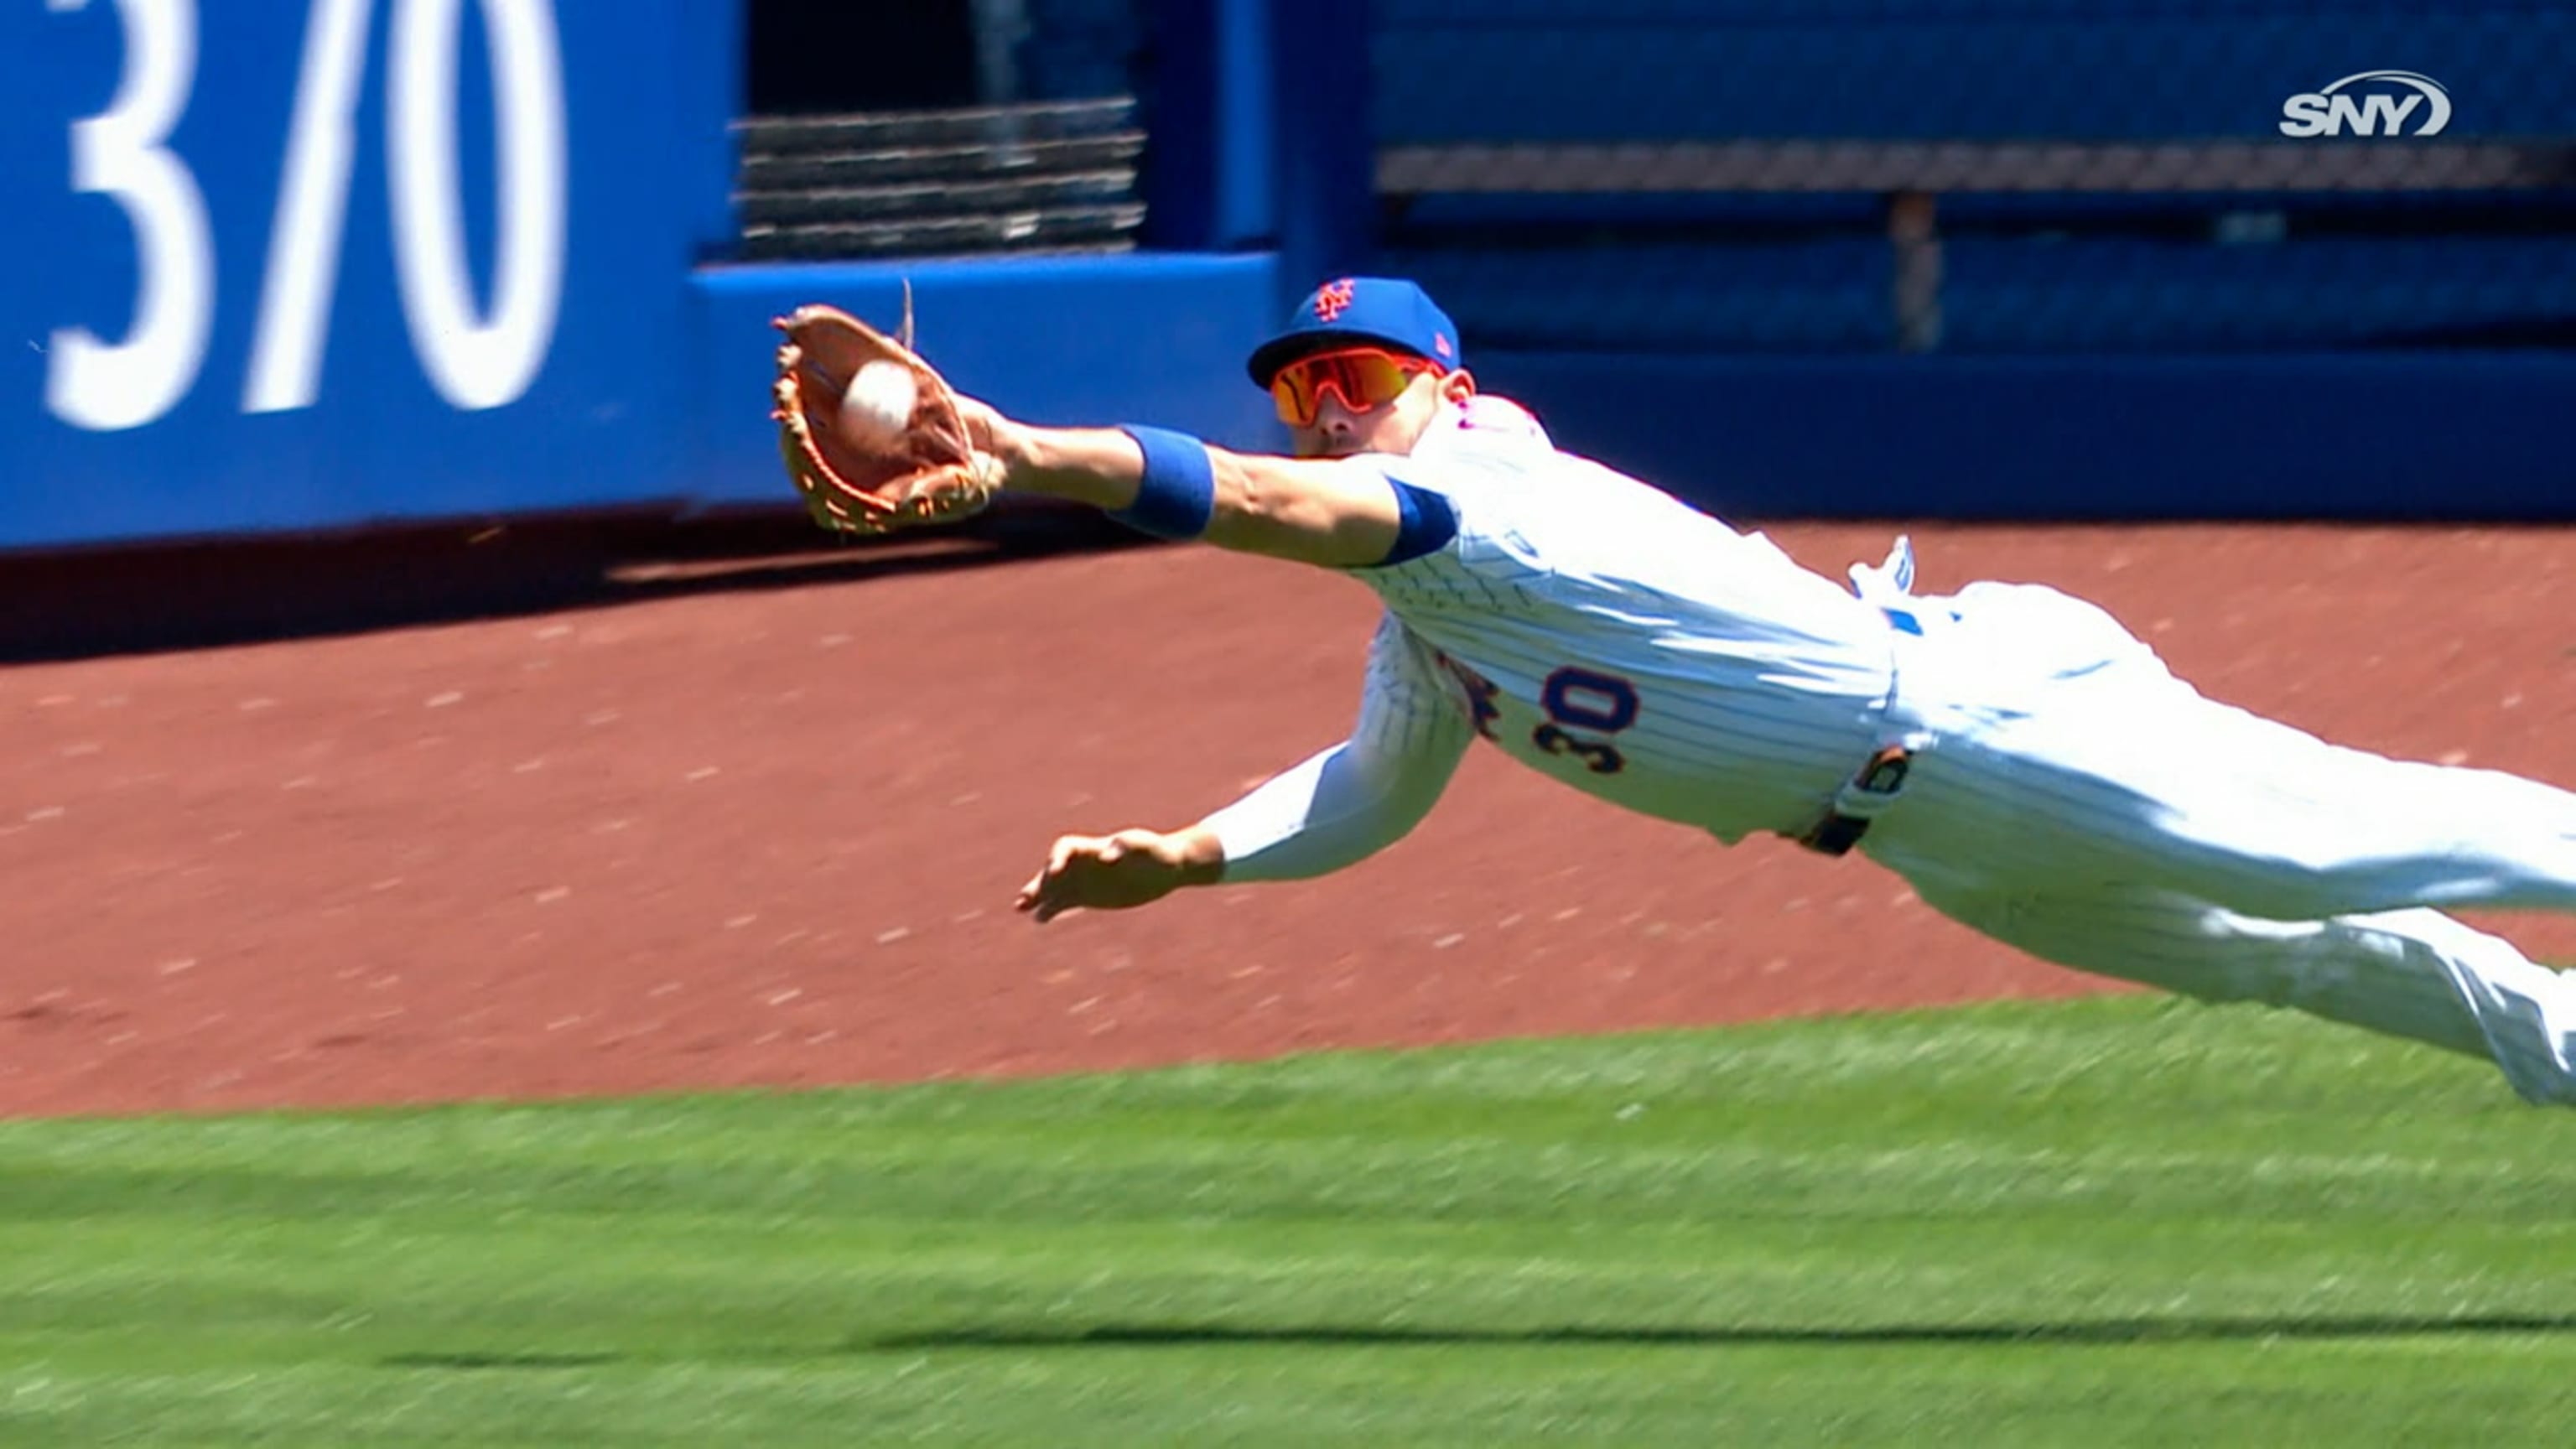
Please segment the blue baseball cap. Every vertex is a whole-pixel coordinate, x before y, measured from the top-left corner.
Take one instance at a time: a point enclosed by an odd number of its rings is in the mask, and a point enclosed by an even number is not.
[[[1280,368],[1299,356],[1342,346],[1376,344],[1417,355],[1451,370],[1463,364],[1454,323],[1419,286],[1410,280],[1371,277],[1345,277],[1324,283],[1305,299],[1284,329],[1251,352],[1247,368],[1255,384],[1267,389]]]

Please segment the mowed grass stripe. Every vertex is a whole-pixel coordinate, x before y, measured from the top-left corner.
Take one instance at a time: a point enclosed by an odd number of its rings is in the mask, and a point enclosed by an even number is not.
[[[331,1113],[0,1124],[0,1444],[1673,1443],[2563,1442],[2576,1376],[2576,1115],[2523,1107],[2487,1066],[2300,1018],[2131,997],[1007,1083]]]

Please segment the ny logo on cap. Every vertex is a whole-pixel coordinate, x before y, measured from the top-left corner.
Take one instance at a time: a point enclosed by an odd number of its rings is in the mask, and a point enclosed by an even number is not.
[[[1329,322],[1336,320],[1352,303],[1354,292],[1354,278],[1343,278],[1319,288],[1313,300],[1313,310],[1320,321]]]

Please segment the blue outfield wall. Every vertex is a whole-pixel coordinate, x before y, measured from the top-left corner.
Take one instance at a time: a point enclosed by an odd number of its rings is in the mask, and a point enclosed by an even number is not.
[[[2576,453],[2568,442],[2576,407],[2576,354],[2538,353],[2188,357],[1907,358],[1475,354],[1471,365],[1487,389],[1529,401],[1561,446],[1647,478],[1712,512],[1753,517],[2548,521],[2576,517]]]
[[[1016,412],[1051,421],[1152,417],[1246,446],[1275,445],[1277,431],[1238,367],[1277,315],[1279,280],[1272,256],[1178,254],[877,267],[739,268],[701,265],[730,244],[739,11],[735,0],[483,0],[62,0],[0,6],[0,429],[0,550],[345,529],[383,523],[770,500],[791,504],[766,416],[772,316],[806,300],[834,301],[891,323],[909,271],[925,346],[962,381]]]
[[[731,228],[725,118],[735,110],[735,8],[729,0],[507,0],[460,6],[393,0],[71,0],[0,7],[0,278],[0,548],[339,527],[383,520],[600,507],[682,492],[688,268]]]
[[[831,303],[891,331],[902,316],[904,283],[911,281],[917,345],[957,387],[1027,421],[1062,426],[1141,422],[1184,428],[1233,447],[1276,450],[1286,442],[1267,400],[1243,372],[1243,358],[1276,325],[1277,259],[1259,255],[1149,255],[964,262],[812,264],[704,268],[690,280],[696,321],[691,386],[699,428],[689,490],[694,502],[729,504],[784,499],[775,438],[764,409],[779,335],[770,322],[805,301]]]
[[[1361,3],[1155,0],[1164,38],[1233,80],[1161,97],[1163,125],[1208,127],[1204,155],[1148,176],[1165,250],[1110,257],[799,267],[724,266],[734,227],[729,124],[740,108],[740,0],[23,0],[0,10],[0,551],[606,509],[791,504],[765,413],[775,314],[825,300],[890,323],[909,275],[923,346],[968,389],[1038,422],[1161,422],[1255,449],[1282,441],[1240,358],[1318,276],[1367,265],[1366,46],[1309,54],[1301,40],[1362,33]],[[1485,382],[1534,404],[1566,442],[1722,512],[1760,516],[2565,518],[2576,515],[2564,420],[2576,414],[2576,363],[2566,351],[2077,356],[1730,355],[1703,347],[1623,354],[1479,347],[1477,305],[1455,305]],[[1447,18],[1472,49],[1502,20],[1556,17],[1568,0],[1404,0],[1397,18]],[[1632,19],[1738,4],[1761,16],[1770,0],[1622,0]],[[2497,80],[2480,125],[2523,114],[2540,92]],[[2500,10],[2477,24],[2510,40],[2520,20]]]
[[[2189,5],[2138,0],[1378,0],[1371,38],[1377,135],[1389,142],[1782,138],[2167,140],[2206,137],[2276,139],[2284,98],[2362,71],[2396,67],[2429,74],[2454,92],[2450,138],[2563,136],[2572,111],[2565,64],[2576,51],[2576,10],[2542,0],[2214,0]]]
[[[1943,194],[1938,353],[1893,352],[1894,254],[1879,194],[1423,194],[1389,210],[1378,264],[1421,276],[1456,318],[1478,372],[1499,391],[1526,393],[1568,445],[1629,466],[1712,508],[1758,514],[2104,518],[2576,519],[2576,472],[2563,441],[2576,375],[2576,191],[2561,165],[2552,184],[2511,191]],[[1382,146],[1773,140],[2280,143],[2288,99],[2361,72],[2400,67],[2434,76],[2449,109],[2439,143],[2576,144],[2576,9],[2503,0],[2237,0],[2185,7],[2119,0],[1380,0],[1371,39],[1371,122]],[[2412,133],[2324,145],[2413,146]]]

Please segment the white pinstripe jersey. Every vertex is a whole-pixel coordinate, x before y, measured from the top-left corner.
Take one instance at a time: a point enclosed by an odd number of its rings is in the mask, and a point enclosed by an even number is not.
[[[1810,826],[1872,748],[1890,681],[1889,625],[1880,611],[1794,561],[1761,534],[1741,532],[1655,489],[1591,461],[1556,451],[1521,411],[1494,398],[1443,415],[1412,455],[1353,458],[1351,464],[1445,497],[1456,513],[1457,533],[1445,546],[1410,562],[1350,571],[1382,596],[1391,617],[1374,647],[1361,730],[1402,752],[1422,710],[1455,710],[1513,758],[1589,793],[1638,812],[1703,828],[1730,842],[1759,830],[1794,834]]]

